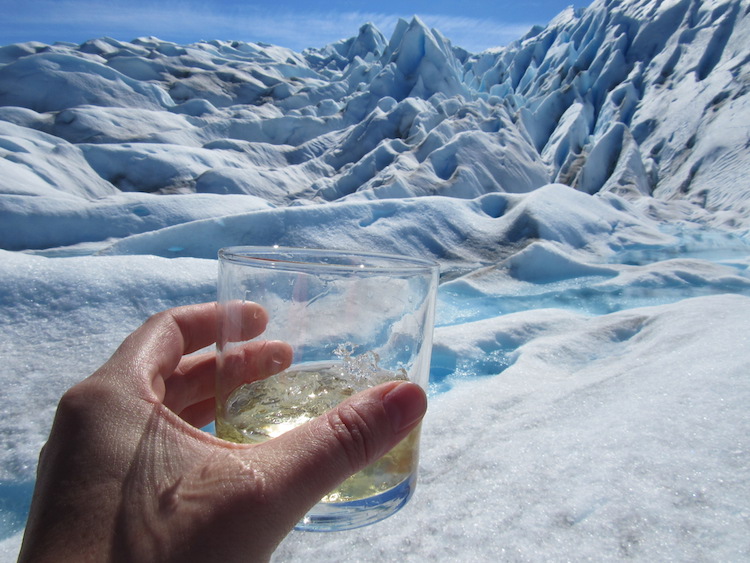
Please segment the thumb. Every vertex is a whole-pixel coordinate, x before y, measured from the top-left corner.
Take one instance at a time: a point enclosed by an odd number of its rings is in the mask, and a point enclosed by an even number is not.
[[[280,495],[279,499],[290,511],[294,505],[300,517],[322,498],[347,478],[383,456],[408,435],[420,422],[426,410],[427,400],[422,388],[413,383],[399,381],[385,383],[359,393],[325,414],[258,447],[263,449],[264,462],[269,462],[268,478],[274,481],[273,490]]]

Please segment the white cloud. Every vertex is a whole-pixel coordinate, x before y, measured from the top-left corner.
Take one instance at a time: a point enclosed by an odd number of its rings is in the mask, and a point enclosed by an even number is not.
[[[419,16],[425,24],[438,30],[455,45],[476,52],[492,47],[502,46],[521,37],[531,28],[533,24],[517,23],[509,24],[486,19],[479,19],[475,18],[425,14]]]

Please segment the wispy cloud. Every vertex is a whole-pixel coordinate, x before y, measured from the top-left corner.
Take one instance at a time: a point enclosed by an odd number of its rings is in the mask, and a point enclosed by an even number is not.
[[[274,12],[267,8],[238,4],[217,6],[207,3],[139,0],[127,3],[110,2],[102,3],[96,0],[38,0],[33,3],[20,4],[3,11],[4,21],[0,26],[0,43],[35,39],[43,41],[65,40],[80,41],[106,35],[126,40],[141,36],[152,35],[175,42],[188,43],[203,39],[235,39],[247,41],[262,41],[299,50],[309,47],[318,47],[355,35],[362,24],[372,22],[387,38],[391,35],[399,18],[411,20],[411,13],[395,14],[359,11],[292,11],[284,9]],[[425,24],[438,30],[454,44],[475,52],[505,44],[523,35],[532,24],[508,24],[487,19],[420,13],[420,17]],[[27,33],[25,39],[19,39],[19,32]]]
[[[485,19],[439,15],[425,14],[419,16],[430,27],[438,30],[454,44],[470,51],[478,52],[493,47],[503,46],[523,36],[535,24],[531,23],[506,23]]]

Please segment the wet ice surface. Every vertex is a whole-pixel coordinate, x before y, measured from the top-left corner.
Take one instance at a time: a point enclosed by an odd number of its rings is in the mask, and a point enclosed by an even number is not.
[[[750,342],[750,236],[747,67],[749,18],[746,0],[652,2],[633,0],[594,3],[587,11],[566,11],[546,28],[504,48],[471,56],[417,20],[400,23],[389,42],[370,25],[348,41],[299,54],[278,47],[223,41],[180,46],[149,38],[129,43],[100,38],[78,46],[29,44],[0,47],[0,137],[0,380],[3,385],[0,461],[0,555],[16,560],[40,451],[61,393],[105,362],[122,339],[149,315],[171,306],[215,299],[217,248],[241,244],[371,249],[439,259],[442,273],[427,420],[423,432],[420,479],[415,496],[399,514],[375,526],[341,534],[293,534],[279,547],[277,561],[383,560],[747,560],[750,495]]]

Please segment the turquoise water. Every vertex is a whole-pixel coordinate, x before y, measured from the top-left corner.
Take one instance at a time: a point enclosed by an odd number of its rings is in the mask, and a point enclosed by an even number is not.
[[[603,315],[633,308],[671,304],[688,298],[731,293],[750,296],[750,245],[747,236],[715,230],[665,227],[665,233],[673,236],[673,244],[661,246],[630,246],[614,253],[607,263],[641,267],[648,274],[636,279],[637,283],[619,283],[614,275],[581,276],[547,283],[516,282],[509,284],[507,293],[490,294],[484,293],[465,283],[446,283],[439,288],[437,326],[450,326],[488,319],[512,313],[543,308],[563,309],[590,316]],[[429,390],[434,394],[447,391],[458,381],[496,375],[511,365],[515,347],[504,349],[498,345],[480,359],[469,362],[456,359],[450,351],[437,349],[433,352]],[[724,267],[721,275],[702,275],[685,265],[666,261],[690,259]],[[647,266],[665,263],[653,268]]]

